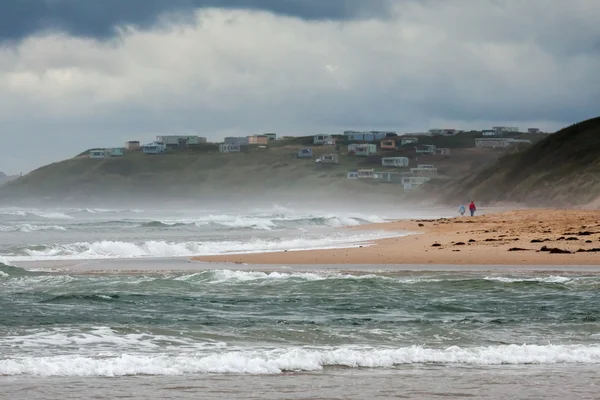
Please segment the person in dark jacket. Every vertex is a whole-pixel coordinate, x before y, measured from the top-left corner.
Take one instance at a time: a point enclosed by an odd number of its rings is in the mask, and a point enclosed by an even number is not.
[[[474,216],[476,209],[475,203],[472,200],[469,205],[469,208],[471,216]]]

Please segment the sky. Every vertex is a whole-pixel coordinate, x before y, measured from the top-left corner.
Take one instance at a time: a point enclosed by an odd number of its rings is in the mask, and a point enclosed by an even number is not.
[[[273,132],[283,135],[338,133],[347,129],[377,129],[416,133],[433,128],[482,129],[498,125],[541,128],[549,132],[600,114],[600,9],[596,0],[126,0],[1,0],[0,5],[0,137],[5,146],[0,162],[0,170],[10,174],[25,173],[45,164],[69,158],[89,148],[122,146],[127,140],[151,141],[160,134],[197,134],[216,141],[224,137]]]

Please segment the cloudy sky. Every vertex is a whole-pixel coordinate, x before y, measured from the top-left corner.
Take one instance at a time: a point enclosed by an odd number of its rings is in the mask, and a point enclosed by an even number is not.
[[[293,135],[359,129],[388,129],[411,133],[437,127],[482,128],[503,124],[552,130],[600,114],[600,8],[597,0],[166,0],[0,0],[0,136],[4,145],[0,170],[9,173],[25,172],[44,164],[70,157],[88,148],[118,146],[127,140],[151,141],[156,134],[198,133],[211,139],[269,131]]]

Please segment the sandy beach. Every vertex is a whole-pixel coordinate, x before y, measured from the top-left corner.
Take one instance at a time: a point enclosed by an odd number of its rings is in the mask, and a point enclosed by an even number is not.
[[[365,225],[347,229],[376,230],[388,230],[412,233],[402,237],[379,240],[357,248],[298,251],[194,257],[193,261],[228,263],[292,265],[297,264],[387,264],[502,265],[600,265],[600,210],[567,210],[529,209],[496,213],[472,217],[463,217],[426,220],[405,220],[387,223]]]

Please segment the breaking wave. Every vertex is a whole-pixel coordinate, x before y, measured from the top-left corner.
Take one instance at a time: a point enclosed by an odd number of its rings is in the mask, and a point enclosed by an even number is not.
[[[42,225],[22,224],[17,225],[0,225],[0,232],[26,232],[24,233],[39,231],[66,231],[65,227],[57,225]]]
[[[529,283],[527,282],[536,283],[550,283],[563,284],[571,282],[578,279],[562,276],[550,276],[546,277],[523,278],[501,277],[487,277],[483,279],[490,281],[494,281],[504,283]]]
[[[391,368],[397,365],[414,364],[514,365],[539,364],[600,364],[600,346],[578,345],[503,345],[497,346],[467,348],[455,347],[439,349],[416,346],[396,348],[345,347],[341,348],[294,348],[267,350],[263,349],[219,352],[202,355],[163,355],[129,354],[115,355],[101,358],[75,355],[68,355],[44,357],[24,357],[0,360],[0,375],[67,376],[99,376],[154,375],[217,374],[278,374],[288,371],[318,371],[328,367],[365,368]]]
[[[181,242],[153,241],[135,242],[113,241],[80,242],[68,244],[59,244],[18,247],[9,249],[10,253],[1,255],[8,261],[67,259],[120,258],[153,257],[169,257],[245,253],[304,250],[313,249],[349,248],[361,245],[370,245],[372,240],[401,236],[394,232],[371,232],[354,235],[330,235],[318,238],[275,239],[271,240],[263,239],[253,239],[246,241],[208,241],[204,242],[196,241]]]
[[[23,211],[19,210],[17,211],[4,211],[0,212],[0,215],[17,216],[23,217],[32,216],[47,219],[63,219],[61,220],[73,219],[73,217],[67,214],[59,212],[54,212],[32,211]]]
[[[350,226],[356,226],[369,223],[380,223],[385,221],[377,216],[348,217],[338,216],[316,217],[312,216],[300,217],[293,217],[280,215],[276,216],[244,216],[222,215],[207,215],[209,216],[193,219],[167,220],[156,220],[143,223],[141,227],[156,228],[199,227],[207,227],[205,226],[244,229],[250,229],[270,231],[271,230],[291,228],[301,228],[304,226],[319,226],[336,228]]]
[[[92,208],[82,208],[78,209],[69,210],[69,213],[93,214],[118,213],[116,214],[123,213],[142,213],[145,211],[140,209],[112,209]]]

